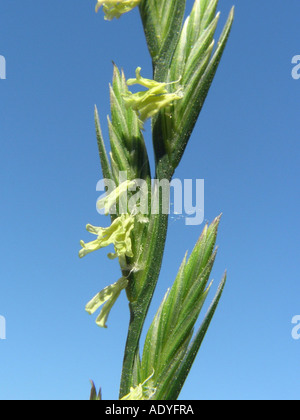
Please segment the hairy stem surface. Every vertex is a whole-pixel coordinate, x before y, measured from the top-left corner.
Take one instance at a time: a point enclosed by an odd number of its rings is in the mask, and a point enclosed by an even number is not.
[[[160,193],[159,200],[159,214],[152,215],[149,227],[148,236],[147,259],[142,274],[142,278],[138,279],[144,286],[137,300],[129,304],[130,310],[130,322],[125,350],[120,390],[120,399],[129,392],[132,385],[134,364],[136,355],[139,350],[139,343],[142,330],[156,286],[160,272],[166,242],[168,223],[168,214],[162,214],[162,196]],[[170,169],[167,159],[163,159],[157,163],[157,180],[166,179],[171,180],[173,172]],[[129,281],[134,281],[134,273],[133,278]]]

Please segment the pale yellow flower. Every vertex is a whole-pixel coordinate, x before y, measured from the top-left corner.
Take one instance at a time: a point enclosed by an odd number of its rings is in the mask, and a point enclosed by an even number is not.
[[[173,93],[168,93],[167,86],[179,82],[162,83],[152,80],[143,78],[141,75],[141,69],[139,66],[136,70],[136,79],[127,79],[127,85],[130,86],[137,84],[147,88],[149,90],[136,93],[129,92],[123,96],[127,108],[131,107],[133,109],[137,112],[141,121],[144,122],[149,118],[154,116],[162,109],[173,103],[174,101],[182,99],[183,93],[181,89],[179,89]]]
[[[149,400],[155,394],[156,390],[156,388],[146,386],[146,383],[150,381],[154,375],[154,369],[153,372],[144,382],[140,384],[136,387],[132,387],[130,388],[130,392],[122,398],[120,399],[123,400]]]
[[[123,214],[115,219],[109,227],[105,228],[93,226],[89,224],[86,227],[87,231],[97,236],[97,239],[91,242],[87,243],[80,241],[82,248],[79,252],[79,257],[81,258],[94,251],[105,247],[113,243],[116,252],[108,254],[109,258],[113,259],[117,257],[133,257],[131,237],[130,238],[131,232],[134,227],[134,216],[127,214]]]
[[[101,327],[107,328],[106,322],[109,314],[114,304],[118,298],[122,290],[126,288],[128,284],[128,280],[126,278],[122,277],[115,283],[111,285],[106,287],[100,292],[87,304],[85,309],[89,314],[93,314],[100,306],[104,305],[99,315],[96,320],[96,324]]]
[[[97,12],[103,5],[103,10],[105,14],[105,20],[111,20],[114,18],[120,18],[121,15],[130,11],[137,6],[138,6],[141,0],[97,0],[96,11]]]
[[[104,209],[105,216],[106,214],[107,216],[110,212],[112,208],[113,210],[119,198],[129,190],[133,187],[134,187],[136,183],[134,180],[132,181],[127,180],[122,183],[117,187],[109,194],[97,202],[97,207],[99,210]]]

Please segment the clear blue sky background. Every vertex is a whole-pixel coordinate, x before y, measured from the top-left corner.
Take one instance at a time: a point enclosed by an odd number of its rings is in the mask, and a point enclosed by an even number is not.
[[[151,76],[151,66],[137,9],[116,22],[104,22],[102,13],[94,14],[95,1],[1,1],[0,3],[0,52],[7,60],[7,80],[0,80],[0,177],[1,216],[0,229],[0,313],[7,321],[7,339],[0,341],[0,399],[88,399],[90,378],[102,387],[104,399],[117,399],[124,346],[129,318],[126,299],[124,295],[110,314],[108,330],[100,330],[84,309],[86,302],[103,287],[115,281],[119,275],[117,263],[108,261],[105,250],[78,260],[79,239],[90,239],[85,230],[86,223],[100,225],[106,222],[95,212],[96,184],[101,177],[93,123],[93,106],[98,105],[104,133],[107,139],[106,116],[109,112],[109,85],[112,75],[112,59],[125,70],[127,77],[133,77],[136,66],[142,66],[145,76]],[[300,83],[291,77],[292,57],[300,53],[300,2],[275,0],[254,1],[236,1],[236,18],[230,41],[195,130],[176,176],[180,178],[205,179],[205,219],[209,221],[223,211],[223,217],[218,238],[219,254],[213,273],[215,283],[211,298],[224,271],[228,268],[228,283],[218,310],[182,394],[180,399],[298,399],[300,395],[300,342],[291,339],[292,316],[300,314],[299,242],[299,147]],[[185,226],[183,219],[172,218],[161,276],[149,315],[148,326],[166,290],[172,283],[186,250],[191,250],[204,226]],[[232,4],[232,0],[222,0],[220,4],[223,25]],[[151,147],[149,128],[145,133],[147,144]],[[187,0],[189,11],[194,2]]]

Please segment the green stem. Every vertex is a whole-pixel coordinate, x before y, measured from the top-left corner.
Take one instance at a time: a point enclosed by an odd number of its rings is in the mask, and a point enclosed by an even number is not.
[[[162,197],[160,193],[159,202],[160,209],[159,214],[152,215],[148,233],[148,244],[147,257],[143,271],[139,276],[139,282],[144,285],[138,298],[137,301],[129,303],[130,311],[130,321],[124,357],[120,391],[120,398],[129,393],[130,389],[133,385],[132,381],[133,371],[136,354],[139,350],[139,344],[142,330],[156,286],[160,272],[164,251],[167,233],[168,221],[168,214],[162,214]],[[162,159],[157,166],[157,180],[166,179],[171,180],[173,173],[170,169],[167,159]],[[135,281],[133,277],[131,281]]]
[[[120,398],[129,393],[131,385],[133,387],[133,377],[134,365],[139,347],[141,334],[148,311],[156,286],[160,272],[166,242],[168,223],[168,214],[163,214],[162,209],[162,195],[159,193],[159,214],[155,215],[150,215],[150,223],[147,238],[148,244],[145,256],[145,265],[142,272],[136,275],[132,274],[130,281],[135,282],[135,277],[138,278],[138,284],[143,286],[136,301],[130,303],[130,322],[125,350],[120,390]],[[168,38],[160,51],[156,61],[152,54],[154,77],[155,81],[165,81],[167,77],[167,73],[172,55],[179,37],[185,9],[185,1],[181,0],[175,0],[174,5],[174,9],[176,12],[172,17]],[[164,140],[164,121],[160,115],[153,120],[153,144],[155,157],[156,171],[156,179],[159,181],[163,179],[170,182],[174,173],[174,169],[170,164],[169,157]],[[142,20],[146,34],[147,42],[150,48],[155,44],[155,36],[151,21],[151,3],[147,4],[143,1],[140,7]]]

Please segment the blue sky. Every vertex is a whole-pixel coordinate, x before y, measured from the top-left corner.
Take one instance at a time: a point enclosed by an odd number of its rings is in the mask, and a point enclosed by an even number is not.
[[[109,85],[112,75],[112,61],[123,68],[128,77],[132,77],[137,66],[142,66],[145,76],[151,76],[151,64],[137,10],[111,23],[103,21],[102,13],[94,14],[94,0],[66,2],[56,0],[49,3],[32,1],[0,2],[0,53],[7,62],[7,79],[0,81],[0,141],[1,213],[0,315],[6,318],[7,340],[0,340],[0,399],[88,399],[90,378],[102,387],[104,399],[117,399],[124,346],[129,318],[126,299],[122,296],[110,316],[108,330],[100,330],[84,309],[86,302],[103,287],[117,280],[119,271],[116,263],[108,260],[105,251],[78,260],[79,239],[88,239],[85,229],[86,223],[103,224],[95,209],[97,181],[101,178],[93,121],[93,104],[98,106],[104,134],[107,140],[106,116],[109,112]],[[218,237],[219,253],[213,273],[216,288],[224,270],[228,268],[228,282],[218,310],[181,395],[181,399],[298,399],[300,395],[300,342],[292,339],[292,317],[300,314],[299,247],[299,141],[300,81],[292,78],[292,57],[300,54],[299,0],[254,2],[250,0],[236,3],[236,17],[230,40],[211,90],[180,166],[176,172],[176,178],[205,179],[205,220],[211,221],[222,212],[223,216]],[[148,325],[168,287],[172,284],[186,249],[191,251],[204,226],[185,226],[183,219],[171,218],[161,276],[149,314]],[[229,0],[220,1],[221,26],[234,3]],[[151,151],[149,127],[144,136]],[[194,2],[187,0],[189,11]]]

